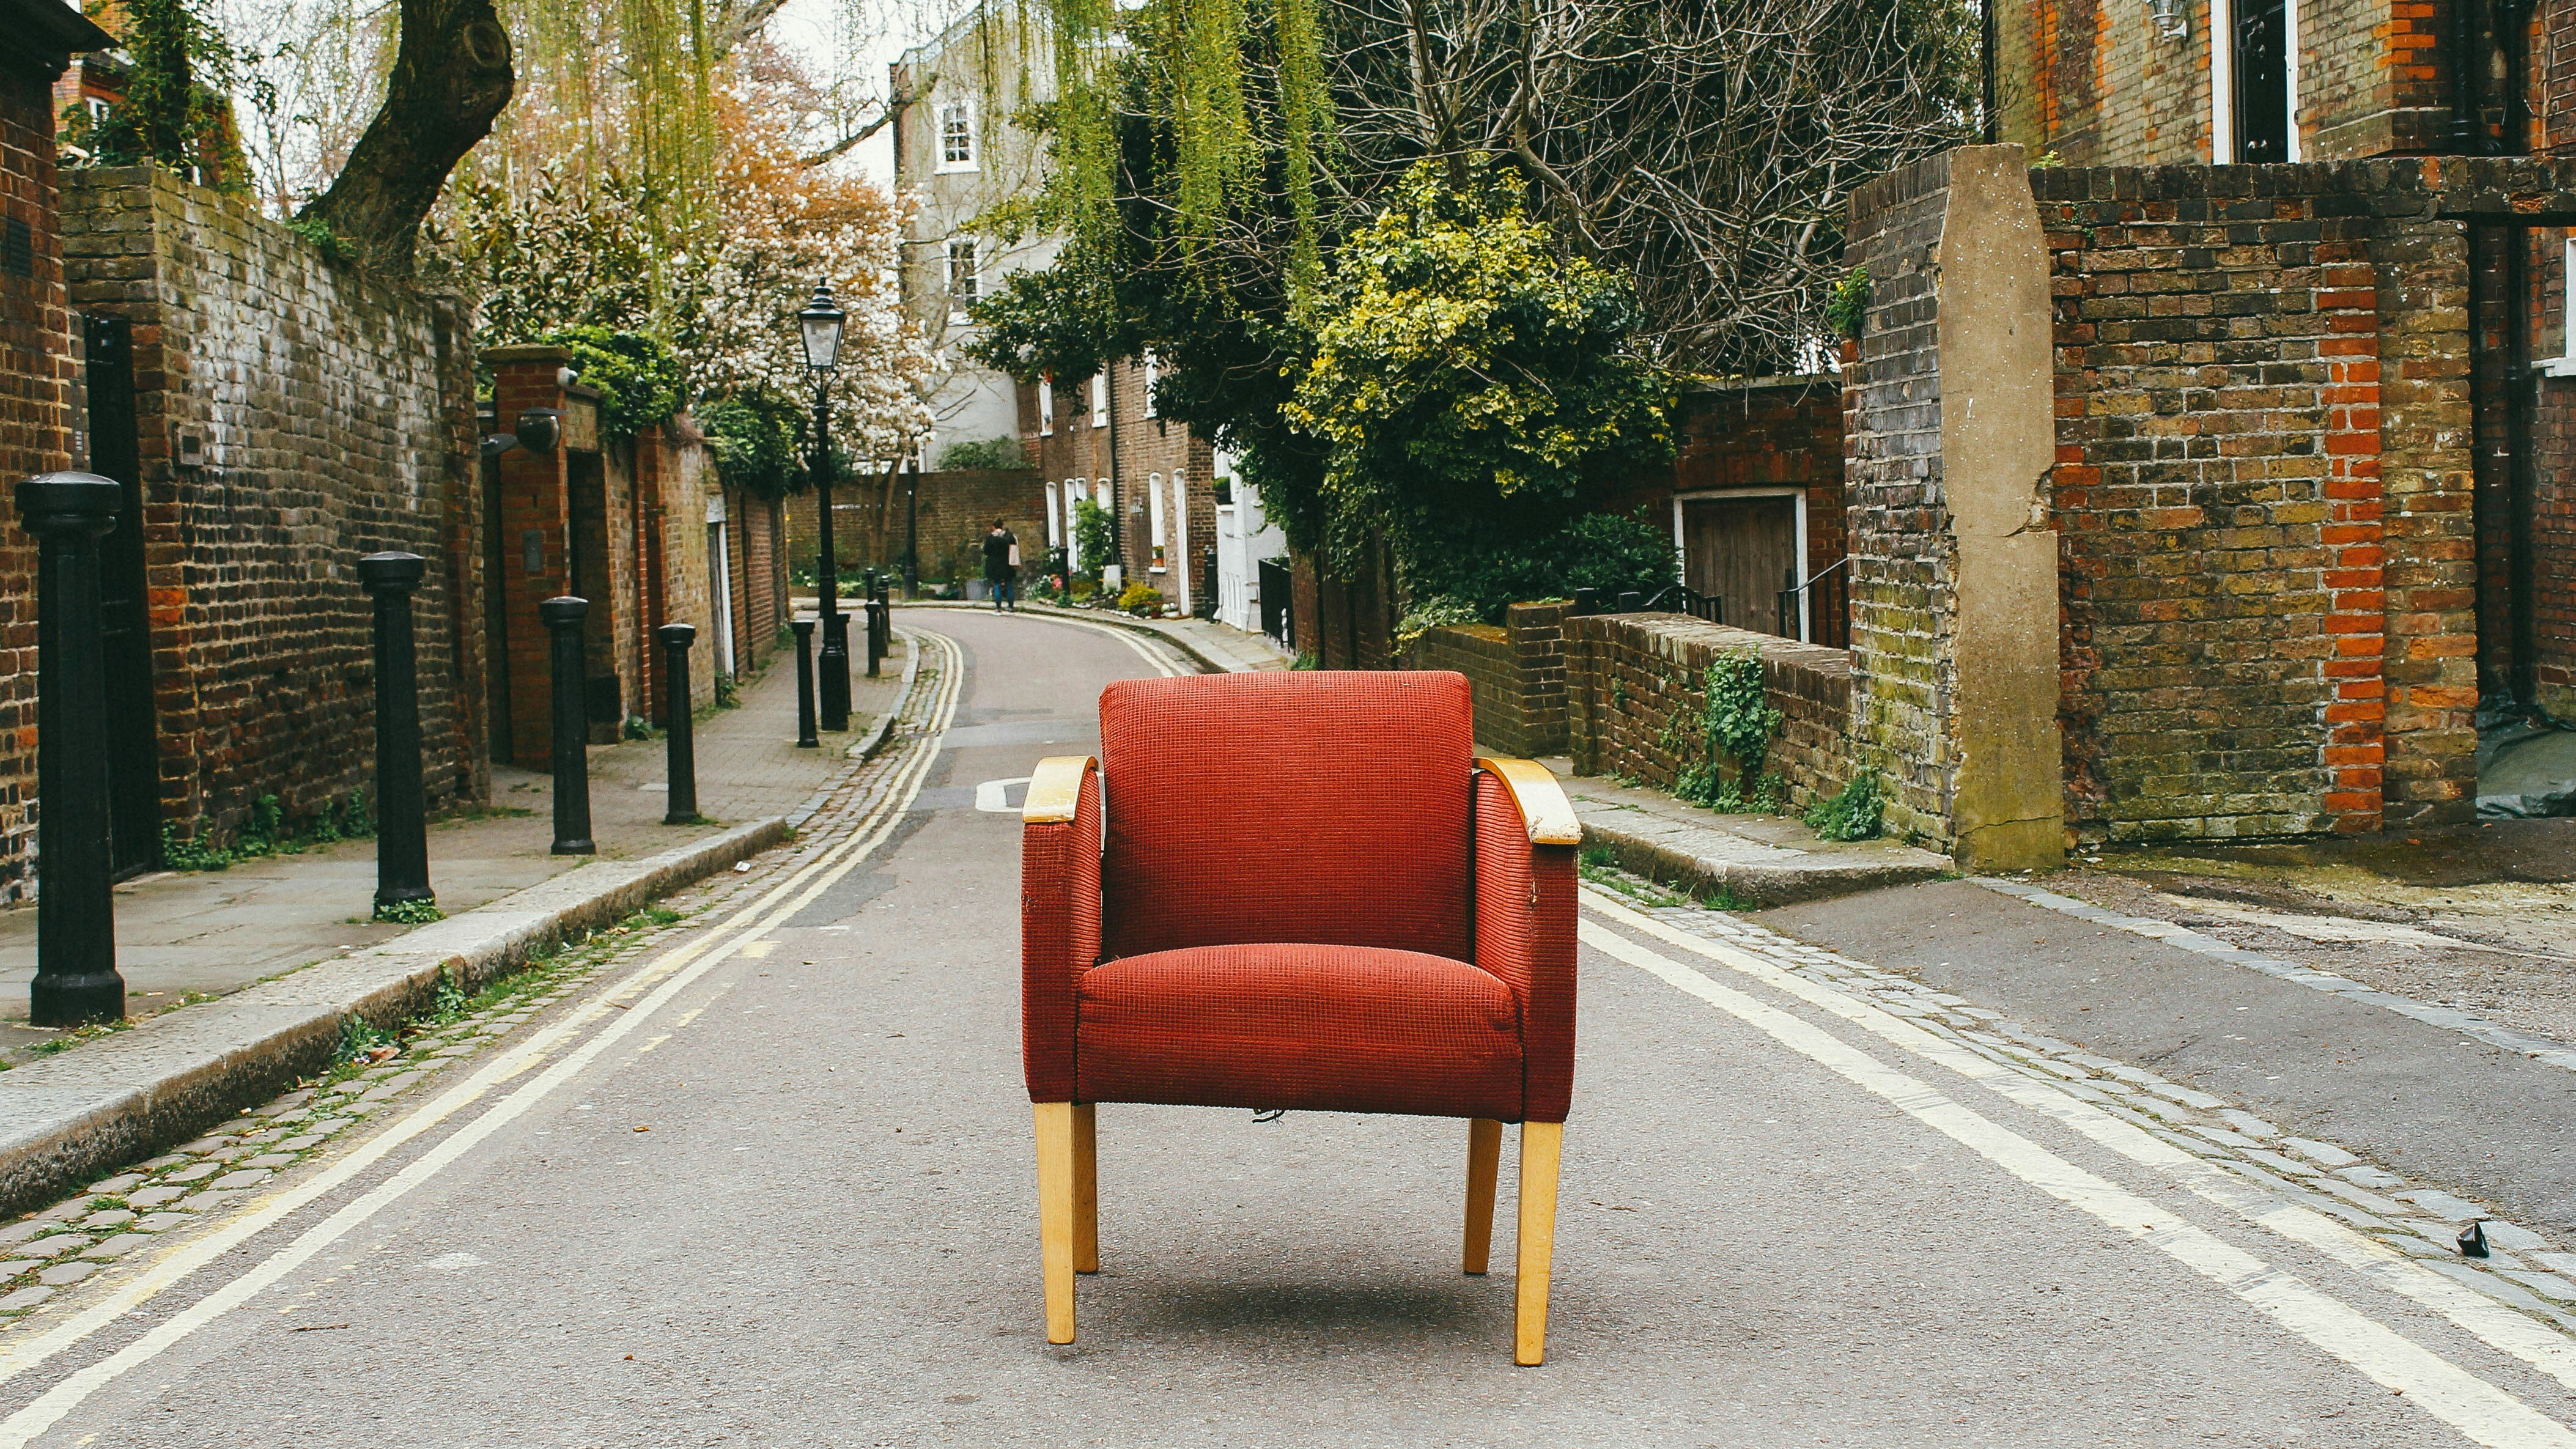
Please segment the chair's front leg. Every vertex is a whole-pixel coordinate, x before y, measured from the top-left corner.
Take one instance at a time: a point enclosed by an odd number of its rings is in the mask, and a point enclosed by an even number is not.
[[[1520,1167],[1516,1304],[1516,1364],[1538,1366],[1544,1359],[1548,1296],[1563,1124],[1531,1121],[1523,1123]]]
[[[1048,1342],[1069,1345],[1075,1338],[1074,1284],[1075,1278],[1075,1105],[1069,1102],[1034,1103],[1042,1254]]]
[[[1464,1231],[1463,1272],[1469,1275],[1483,1275],[1488,1271],[1495,1201],[1502,1122],[1491,1119],[1470,1119]]]
[[[1073,1153],[1074,1271],[1079,1274],[1095,1274],[1099,1271],[1096,1148],[1096,1104],[1080,1103],[1072,1108]]]

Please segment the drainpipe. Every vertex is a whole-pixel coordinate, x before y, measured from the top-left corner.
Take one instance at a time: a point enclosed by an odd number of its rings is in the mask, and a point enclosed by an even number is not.
[[[2452,87],[2451,154],[2473,155],[2483,153],[2477,116],[2477,63],[2473,0],[2451,0],[2451,25],[2450,64]]]

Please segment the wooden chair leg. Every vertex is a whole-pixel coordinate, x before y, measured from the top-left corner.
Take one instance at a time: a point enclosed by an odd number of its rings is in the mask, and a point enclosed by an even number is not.
[[[1074,1271],[1079,1274],[1095,1274],[1099,1271],[1096,1148],[1096,1104],[1080,1103],[1072,1108],[1073,1196],[1073,1249]]]
[[[1538,1366],[1544,1359],[1547,1309],[1563,1123],[1524,1122],[1521,1141],[1516,1302],[1516,1364]]]
[[[1053,1344],[1070,1344],[1075,1338],[1074,1286],[1075,1280],[1075,1105],[1068,1102],[1034,1103],[1042,1257],[1048,1341]]]
[[[1465,1209],[1463,1271],[1469,1275],[1484,1275],[1488,1272],[1502,1123],[1492,1119],[1470,1119]]]

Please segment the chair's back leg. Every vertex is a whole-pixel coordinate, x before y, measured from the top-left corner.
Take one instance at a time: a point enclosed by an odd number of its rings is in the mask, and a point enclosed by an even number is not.
[[[1092,1274],[1099,1272],[1096,1147],[1096,1104],[1082,1103],[1073,1106],[1073,1253],[1075,1273]]]
[[[1465,1204],[1463,1271],[1469,1275],[1482,1275],[1488,1272],[1502,1123],[1493,1119],[1470,1119]]]
[[[1538,1366],[1544,1359],[1549,1284],[1563,1123],[1524,1122],[1522,1129],[1518,1221],[1518,1254],[1516,1296],[1516,1364]]]
[[[1074,1284],[1075,1200],[1074,1104],[1068,1102],[1034,1103],[1042,1257],[1048,1341],[1054,1344],[1070,1344],[1075,1338]]]

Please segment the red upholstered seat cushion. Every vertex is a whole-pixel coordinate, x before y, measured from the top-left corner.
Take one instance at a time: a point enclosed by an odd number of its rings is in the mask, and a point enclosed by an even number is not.
[[[1102,691],[1100,710],[1107,821],[1103,873],[1106,950],[1121,957],[1195,946],[1295,940],[1388,948],[1467,959],[1472,953],[1469,927],[1472,700],[1465,677],[1448,671],[1273,672],[1120,681]]]
[[[1338,945],[1257,944],[1187,948],[1113,960],[1083,973],[1078,986],[1078,1100],[1519,1119],[1522,1113],[1523,1081],[1519,1007],[1511,987],[1473,964],[1414,952]]]

